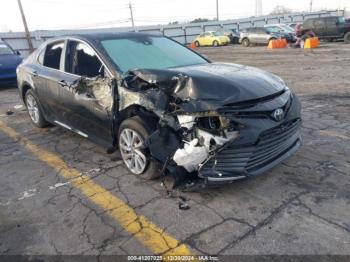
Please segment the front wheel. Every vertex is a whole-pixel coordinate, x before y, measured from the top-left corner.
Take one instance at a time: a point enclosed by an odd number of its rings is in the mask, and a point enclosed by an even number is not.
[[[155,160],[151,159],[148,147],[146,142],[151,132],[144,127],[143,121],[138,117],[136,116],[131,118],[124,120],[120,126],[118,139],[119,141],[119,149],[124,163],[129,171],[134,174],[139,176],[144,179],[149,180],[159,177],[161,173],[159,164]]]
[[[49,124],[45,119],[42,113],[37,99],[33,91],[32,90],[28,90],[25,95],[25,104],[27,108],[30,118],[34,125],[40,128],[43,128],[48,126]]]
[[[250,43],[249,39],[247,38],[246,38],[242,40],[242,45],[245,47],[249,47]]]
[[[350,43],[350,32],[347,32],[344,37],[344,42],[348,44]]]

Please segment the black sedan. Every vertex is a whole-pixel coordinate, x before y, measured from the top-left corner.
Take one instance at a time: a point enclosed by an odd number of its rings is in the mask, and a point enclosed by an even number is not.
[[[73,131],[102,145],[111,153],[119,149],[126,166],[133,173],[147,179],[156,178],[166,171],[179,178],[189,174],[198,176],[208,183],[225,183],[265,172],[295,152],[301,144],[300,131],[301,120],[300,113],[301,108],[298,99],[279,77],[255,68],[235,64],[221,63],[213,63],[186,47],[166,37],[137,33],[125,33],[115,34],[109,33],[61,37],[45,43],[25,60],[18,68],[18,83],[20,95],[26,105],[32,122],[38,127],[45,127],[51,124],[56,124]]]

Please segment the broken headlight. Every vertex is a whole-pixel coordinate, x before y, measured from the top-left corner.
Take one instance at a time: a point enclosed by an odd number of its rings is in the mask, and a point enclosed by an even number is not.
[[[202,117],[198,118],[198,127],[199,127],[203,129],[210,130],[212,129],[217,130],[221,128],[221,122],[219,117],[215,116],[210,116],[208,117]]]
[[[238,130],[239,125],[236,123],[230,120],[229,118],[221,116],[209,116],[205,117],[198,117],[197,120],[197,127],[207,131],[213,132],[219,134],[223,131],[234,131]]]

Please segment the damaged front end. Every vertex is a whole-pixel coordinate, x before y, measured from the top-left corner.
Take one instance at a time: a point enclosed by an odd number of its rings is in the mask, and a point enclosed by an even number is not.
[[[198,87],[206,85],[198,72],[189,75],[180,69],[153,70],[130,70],[119,87],[119,110],[122,112],[136,106],[155,115],[156,123],[153,132],[147,141],[151,157],[159,162],[164,166],[163,170],[167,170],[173,174],[184,177],[184,174],[196,174],[207,183],[225,183],[261,173],[269,169],[290,155],[299,147],[301,142],[299,130],[300,124],[300,104],[297,98],[292,95],[288,88],[276,88],[273,92],[262,94],[258,97],[248,90],[251,97],[243,93],[244,89],[240,88],[231,88],[225,83],[228,91],[225,95],[224,89],[218,90]],[[274,118],[276,109],[283,112]],[[212,63],[211,67],[221,67]],[[206,73],[213,69],[205,69]]]

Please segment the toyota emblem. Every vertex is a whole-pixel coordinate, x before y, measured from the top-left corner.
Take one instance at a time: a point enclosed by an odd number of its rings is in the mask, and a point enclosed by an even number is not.
[[[279,108],[277,109],[273,112],[272,117],[275,119],[273,120],[280,121],[282,120],[284,116],[284,112],[283,109]]]

